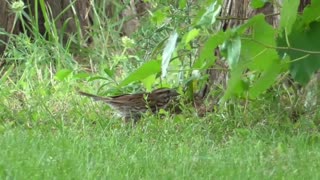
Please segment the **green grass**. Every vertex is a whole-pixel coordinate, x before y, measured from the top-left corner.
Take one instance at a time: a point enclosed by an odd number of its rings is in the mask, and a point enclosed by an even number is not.
[[[90,92],[96,91],[97,84],[80,81],[71,77],[61,81],[49,78],[50,73],[44,74],[37,74],[41,68],[17,68],[7,72],[11,76],[2,76],[0,96],[0,179],[153,179],[302,179],[318,179],[320,175],[320,147],[319,118],[317,113],[309,113],[303,114],[294,123],[290,118],[290,113],[282,107],[280,102],[275,101],[276,97],[253,101],[244,108],[235,104],[231,111],[221,109],[202,118],[196,116],[192,107],[186,107],[182,114],[163,118],[152,116],[145,117],[134,127],[126,126],[118,119],[112,116],[109,109],[103,103],[96,103],[87,98],[76,95],[75,87],[80,87]],[[20,71],[28,75],[17,79]]]
[[[320,165],[320,138],[317,128],[312,128],[308,125],[301,125],[297,127],[289,123],[275,125],[258,123],[254,125],[245,125],[240,122],[241,117],[233,119],[229,117],[225,118],[217,113],[201,119],[191,115],[180,115],[162,120],[155,117],[147,117],[142,120],[134,127],[125,126],[115,119],[104,118],[104,124],[91,121],[99,119],[98,115],[95,113],[88,116],[84,113],[74,118],[82,122],[65,122],[59,125],[47,123],[35,125],[2,126],[0,140],[0,179],[98,179],[102,178],[119,179],[218,179],[318,179],[320,175],[319,171]],[[85,107],[92,108],[92,104],[85,105]]]

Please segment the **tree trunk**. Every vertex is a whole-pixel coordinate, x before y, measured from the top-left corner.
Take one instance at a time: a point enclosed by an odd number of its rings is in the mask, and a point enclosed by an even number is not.
[[[14,19],[14,14],[10,13],[9,10],[9,6],[8,1],[0,1],[0,27],[1,31],[4,31],[10,33],[16,33],[18,32],[16,28],[15,30],[13,27]],[[7,42],[8,38],[8,36],[4,35],[3,36],[0,32],[0,53],[1,55],[5,48],[5,43]]]

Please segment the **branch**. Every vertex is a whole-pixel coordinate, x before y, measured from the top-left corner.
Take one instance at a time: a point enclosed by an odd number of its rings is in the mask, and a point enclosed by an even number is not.
[[[228,16],[224,16],[222,17],[216,17],[216,19],[221,20],[247,20],[253,17],[240,17]],[[274,13],[265,15],[265,17],[269,17],[276,16],[280,15],[279,11],[278,13]]]
[[[251,38],[242,38],[242,39],[251,41],[261,45],[267,48],[274,49],[287,50],[291,50],[295,51],[302,52],[310,54],[320,54],[320,51],[313,51],[296,48],[290,47],[277,47],[269,45],[263,43],[258,41]]]

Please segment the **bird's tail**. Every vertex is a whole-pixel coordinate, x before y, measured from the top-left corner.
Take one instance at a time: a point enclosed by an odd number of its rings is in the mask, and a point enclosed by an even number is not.
[[[80,91],[78,91],[79,94],[85,96],[89,97],[95,100],[96,101],[106,101],[110,100],[110,98],[97,96],[95,95]]]

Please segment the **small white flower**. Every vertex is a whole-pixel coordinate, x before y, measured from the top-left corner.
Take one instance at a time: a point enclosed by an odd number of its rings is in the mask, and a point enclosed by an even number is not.
[[[25,5],[23,1],[19,0],[20,1],[16,1],[11,4],[11,8],[13,11],[13,12],[17,13],[21,13],[26,6]]]
[[[199,70],[193,70],[192,73],[193,76],[197,78],[200,78],[201,76],[201,74]]]
[[[122,37],[122,43],[125,48],[130,48],[134,47],[135,43],[134,40],[131,39],[126,36]]]

